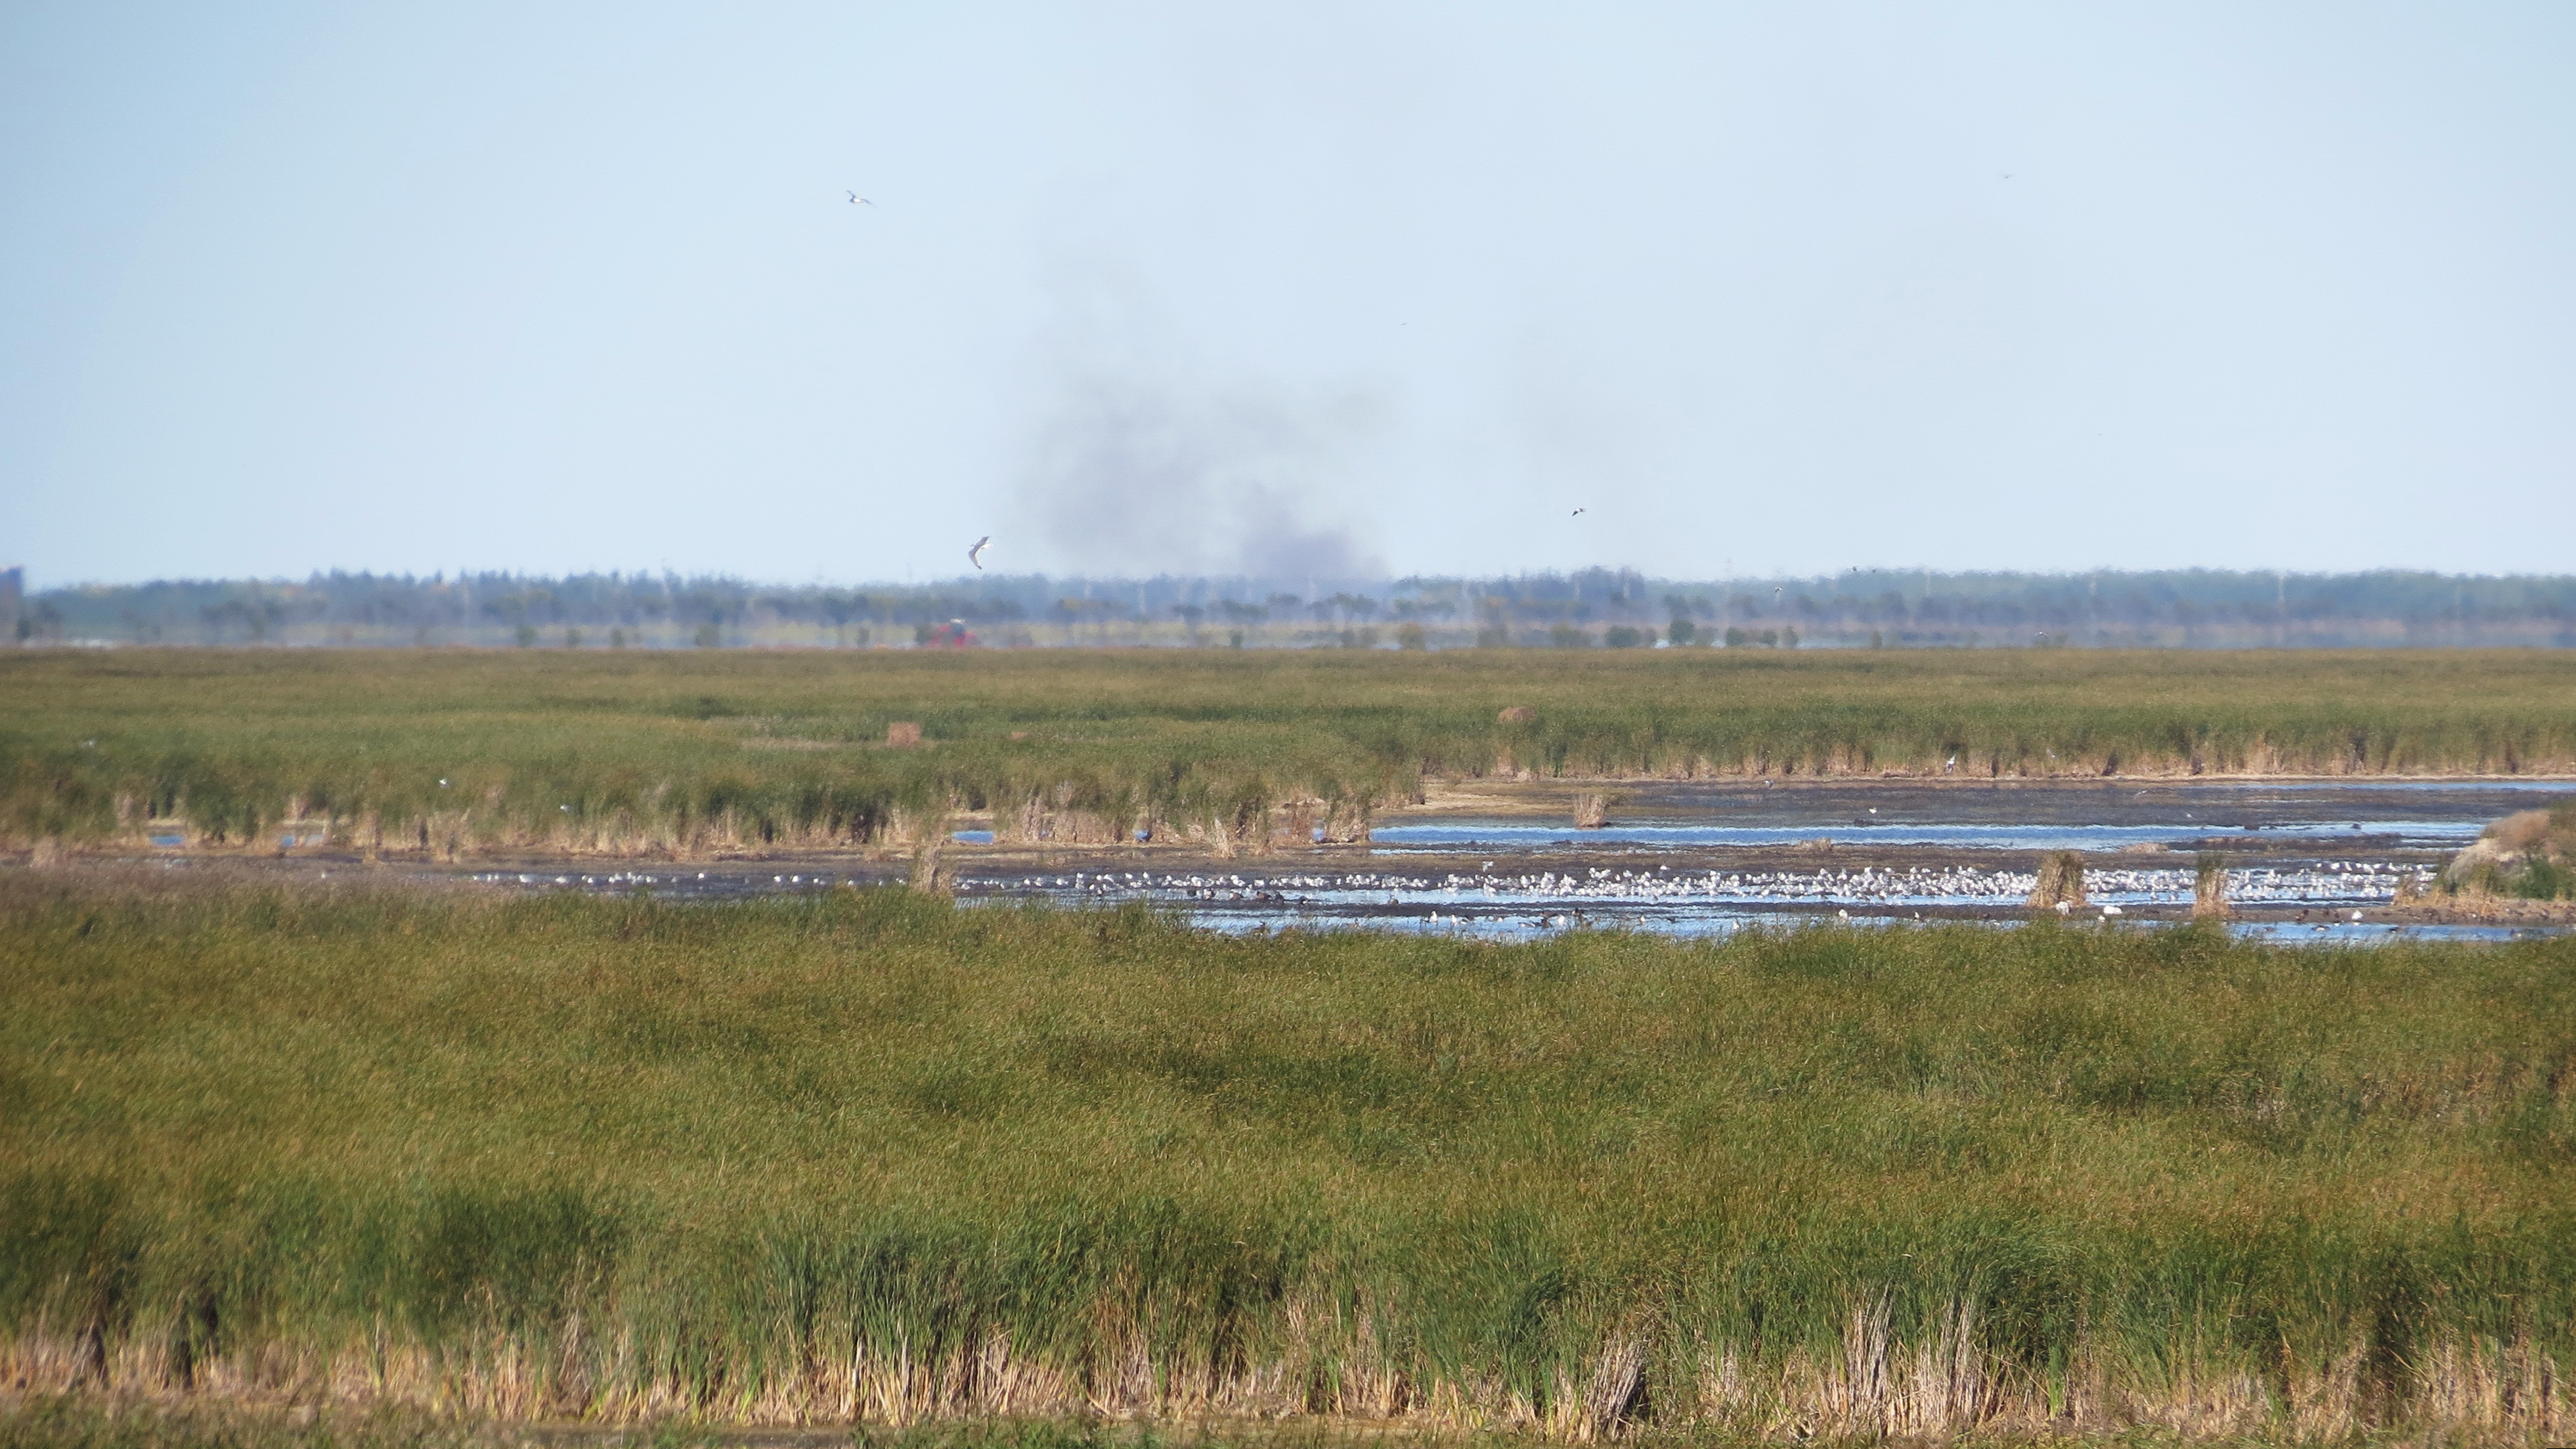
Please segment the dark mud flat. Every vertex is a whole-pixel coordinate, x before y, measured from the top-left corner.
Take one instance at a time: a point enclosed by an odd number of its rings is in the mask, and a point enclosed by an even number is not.
[[[2383,844],[2454,850],[2498,816],[2576,794],[2576,781],[2476,779],[2194,781],[2107,778],[2099,780],[1952,780],[1649,782],[1587,786],[1478,785],[1440,793],[1432,805],[1395,812],[1375,832],[1382,848],[1458,849],[1488,844],[1521,848],[1786,844],[1821,836],[1852,848],[1883,844],[2034,850],[2114,850],[2127,846],[2276,850],[2280,838],[2392,837]],[[1586,792],[1610,796],[1609,822],[1599,830],[1574,830],[1572,799]]]
[[[2169,824],[2181,813],[2225,827],[2274,826],[2298,819],[2481,820],[2529,806],[2535,796],[2576,795],[2576,780],[2455,777],[2319,779],[2178,779],[2112,777],[2087,780],[1863,780],[1744,782],[1653,782],[1616,788],[1630,801],[1624,814],[1691,816],[1714,810],[1787,820],[1854,815],[1873,807],[1894,819],[1990,819],[2037,824]]]

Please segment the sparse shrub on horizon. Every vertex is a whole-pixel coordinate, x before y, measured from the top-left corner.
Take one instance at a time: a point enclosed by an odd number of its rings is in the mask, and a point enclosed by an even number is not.
[[[1026,629],[1039,644],[1097,646],[1114,642],[1107,625],[1190,603],[1246,627],[1247,648],[1313,645],[1320,625],[1411,616],[1433,631],[1433,647],[1464,642],[1470,624],[1537,636],[1569,606],[1595,608],[1591,621],[1648,627],[1649,597],[1659,594],[1667,615],[1718,624],[1778,623],[1791,611],[1809,644],[1858,646],[1874,632],[1898,648],[2022,644],[2039,632],[2084,647],[2576,647],[2576,576],[2475,578],[2389,572],[2289,577],[2285,638],[2281,575],[2189,570],[2071,575],[1919,574],[1903,582],[1877,569],[1803,580],[1648,580],[1627,569],[1589,569],[1566,575],[1342,581],[1310,610],[1273,580],[1185,577],[1113,581],[988,574],[915,586],[782,585],[715,576],[484,573],[426,578],[331,571],[293,580],[194,580],[53,588],[28,598],[18,624],[34,642],[391,644],[427,624],[447,643],[508,643],[511,624],[539,619],[588,629],[669,620],[680,643],[702,618],[729,626],[733,642],[758,647],[812,645],[861,624],[889,634],[958,617],[989,639]],[[1147,632],[1128,628],[1125,642],[1148,643]]]

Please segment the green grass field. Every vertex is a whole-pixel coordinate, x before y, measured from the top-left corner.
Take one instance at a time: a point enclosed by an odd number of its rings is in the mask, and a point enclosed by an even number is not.
[[[690,851],[781,844],[843,846],[904,839],[948,810],[992,810],[1005,837],[1107,840],[1133,833],[1258,847],[1324,825],[1346,830],[1432,779],[1529,771],[1546,778],[1958,772],[1962,775],[2576,773],[2576,655],[2560,652],[2117,653],[2089,651],[1351,651],[623,652],[127,652],[0,655],[0,844],[105,842],[174,833],[199,846],[272,848],[294,822],[343,846],[404,850]],[[921,723],[927,748],[884,748],[894,721]]]
[[[891,889],[727,906],[183,884],[184,875],[8,872],[0,894],[0,1384],[404,1405],[507,1419],[794,1421],[1329,1415],[1584,1438],[1629,1431],[1843,1437],[2120,1429],[2209,1437],[2562,1443],[2576,1408],[2576,943],[2269,950],[2198,931],[1823,930],[1710,944],[1588,933],[1517,946],[1365,934],[1217,939],[1144,914],[954,908]],[[114,1434],[74,1415],[43,1443]]]

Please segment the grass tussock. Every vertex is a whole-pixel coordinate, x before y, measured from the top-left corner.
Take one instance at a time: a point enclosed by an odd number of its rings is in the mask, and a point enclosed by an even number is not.
[[[2069,775],[2576,773],[2576,658],[2541,652],[2231,655],[2065,651],[1758,654],[1677,651],[824,653],[135,652],[0,655],[0,845],[164,841],[226,849],[335,848],[444,856],[491,850],[676,855],[782,846],[910,845],[941,814],[984,812],[1005,841],[1184,840],[1230,852],[1367,836],[1372,811],[1418,796],[1426,779],[1497,775],[1586,778],[1909,774],[1963,778]]]
[[[2491,824],[2471,846],[2456,856],[2443,872],[2442,883],[2449,893],[2473,897],[2549,902],[2576,899],[2576,799],[2547,808],[2517,812]]]
[[[1830,1438],[2121,1429],[2196,1437],[2417,1432],[2502,1440],[2576,1428],[2576,943],[2280,951],[2197,930],[1820,930],[1711,944],[1585,933],[1519,946],[1361,934],[1216,939],[1146,913],[959,908],[900,889],[721,907],[241,888],[120,890],[19,875],[0,906],[0,1383],[12,1391],[385,1405],[496,1418],[927,1425],[969,1419],[1347,1417],[1578,1440],[1647,1432]]]

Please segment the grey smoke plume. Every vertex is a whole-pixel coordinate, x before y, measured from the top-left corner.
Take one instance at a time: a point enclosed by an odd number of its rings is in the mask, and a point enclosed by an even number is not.
[[[1069,382],[1040,436],[1025,484],[1026,502],[1058,554],[1083,571],[1120,573],[1207,572],[1273,577],[1349,578],[1379,574],[1383,563],[1352,527],[1315,517],[1327,479],[1349,466],[1352,452],[1376,428],[1381,409],[1363,394],[1303,400],[1247,391],[1197,397],[1131,379],[1092,377]]]

